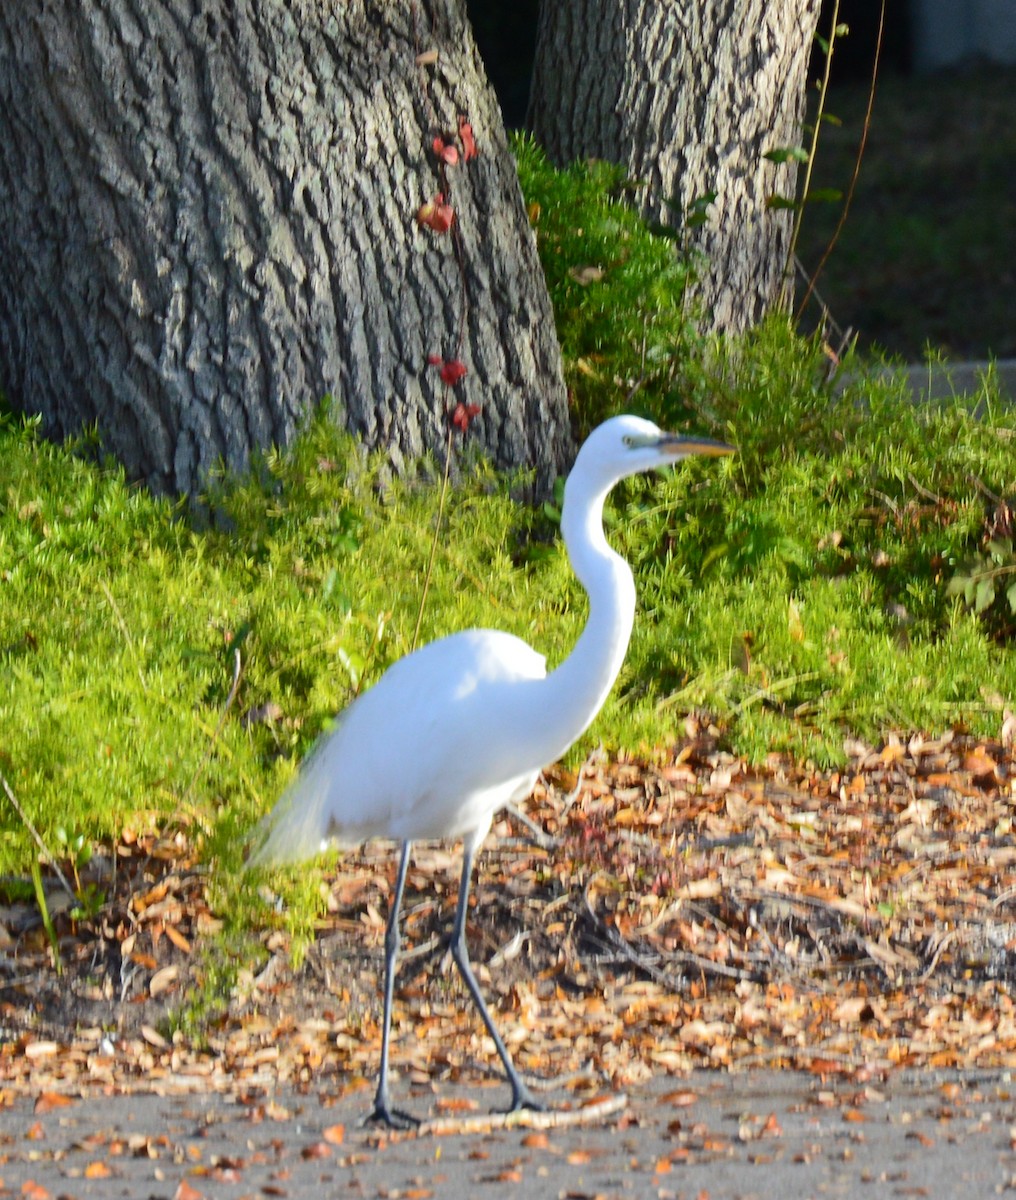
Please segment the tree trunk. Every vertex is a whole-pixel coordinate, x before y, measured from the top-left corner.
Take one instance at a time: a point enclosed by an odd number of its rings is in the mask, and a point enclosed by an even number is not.
[[[397,465],[430,449],[442,456],[455,404],[481,406],[470,434],[501,468],[535,465],[540,488],[566,463],[570,447],[565,393],[552,313],[496,101],[486,83],[460,0],[38,0],[0,5],[0,258],[7,272],[0,291],[0,377],[8,397],[22,409],[43,412],[48,431],[60,436],[97,422],[104,443],[131,472],[161,490],[190,492],[219,461],[241,469],[254,449],[287,442],[316,401],[332,392],[345,423],[370,446],[387,448]],[[432,147],[436,135],[456,133],[460,116],[471,123],[479,155],[449,166]],[[456,211],[451,233],[418,225],[417,210],[442,190]],[[431,359],[463,360],[469,374],[450,388]]]
[[[766,205],[771,196],[793,197],[797,165],[767,161],[764,152],[800,144],[808,61],[822,0],[543,0],[528,121],[536,137],[558,165],[589,156],[623,164],[639,184],[638,201],[647,219],[686,230],[686,244],[705,255],[697,293],[713,328],[736,331],[755,323],[791,281],[785,279],[792,215]],[[700,226],[686,221],[710,193],[716,193]]]

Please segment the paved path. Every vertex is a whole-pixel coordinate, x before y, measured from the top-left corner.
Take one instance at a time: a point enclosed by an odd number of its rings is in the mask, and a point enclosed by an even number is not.
[[[1001,395],[1010,401],[1016,401],[1016,359],[1003,359],[993,362],[963,362],[928,365],[913,365],[902,368],[906,375],[916,399],[933,401],[947,399],[955,395],[975,394],[980,390],[982,378],[992,367],[996,371]]]
[[[52,1109],[18,1096],[0,1108],[0,1197],[55,1198],[130,1197],[134,1200],[281,1197],[377,1197],[389,1200],[494,1200],[526,1193],[534,1200],[633,1197],[777,1198],[992,1197],[1016,1188],[1016,1105],[1007,1076],[922,1073],[864,1087],[790,1072],[698,1073],[686,1080],[663,1078],[632,1092],[626,1115],[603,1126],[534,1132],[524,1130],[379,1142],[378,1134],[358,1127],[370,1093],[355,1093],[334,1104],[285,1092],[257,1103],[214,1095],[93,1097]],[[485,1112],[504,1100],[504,1089],[440,1085],[440,1096],[475,1099]],[[423,1114],[428,1102],[418,1095],[406,1105]]]

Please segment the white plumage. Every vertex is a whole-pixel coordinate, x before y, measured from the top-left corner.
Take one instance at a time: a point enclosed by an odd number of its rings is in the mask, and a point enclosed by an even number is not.
[[[393,664],[378,683],[357,699],[341,716],[335,728],[322,739],[270,819],[271,834],[256,858],[260,861],[282,863],[303,860],[331,843],[350,846],[378,836],[403,841],[486,834],[494,811],[517,793],[528,796],[540,768],[495,781],[483,753],[484,736],[497,733],[477,724],[477,711],[496,713],[501,708],[504,689],[545,678],[545,658],[515,636],[495,630],[467,630],[429,644]],[[512,795],[501,799],[500,790],[510,788]]]
[[[464,858],[451,952],[497,1047],[512,1089],[512,1108],[538,1105],[516,1071],[481,996],[465,950],[465,920],[472,860],[498,808],[528,795],[542,768],[562,755],[590,724],[614,683],[628,645],[635,611],[635,587],[629,567],[608,545],[602,529],[602,507],[608,491],[622,478],[697,454],[731,454],[731,447],[710,440],[678,438],[637,417],[612,417],[594,431],[583,445],[566,483],[561,529],[573,568],[589,595],[589,619],[571,655],[548,675],[544,657],[515,636],[496,630],[461,631],[425,646],[397,662],[344,712],[336,728],[323,739],[267,821],[268,835],[252,864],[292,862],[315,855],[327,842],[349,845],[374,837],[394,838],[404,843],[386,937],[386,979],[381,1065],[372,1118],[403,1125],[413,1120],[390,1106],[388,1087],[388,1048],[392,992],[399,940],[398,915],[412,840],[463,837]]]

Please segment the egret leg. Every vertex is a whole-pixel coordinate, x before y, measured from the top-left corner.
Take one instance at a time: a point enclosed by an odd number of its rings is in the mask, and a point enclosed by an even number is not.
[[[451,944],[452,955],[496,1048],[505,1070],[508,1081],[512,1089],[512,1100],[509,1112],[525,1108],[541,1111],[545,1106],[536,1099],[521,1078],[512,1061],[506,1046],[495,1025],[483,998],[469,960],[465,933],[468,904],[468,896],[476,846],[467,841],[465,845],[462,872]]]
[[[391,1106],[388,1080],[391,1015],[397,959],[400,946],[399,915],[409,862],[412,842],[407,841],[403,843],[385,936],[385,973],[381,1059],[378,1082],[373,1109],[366,1121],[380,1121],[393,1128],[404,1129],[419,1125],[418,1119]]]

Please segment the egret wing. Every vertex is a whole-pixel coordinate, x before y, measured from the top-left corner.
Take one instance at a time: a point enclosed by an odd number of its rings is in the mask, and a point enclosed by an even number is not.
[[[500,631],[470,630],[441,639],[400,660],[344,712],[335,730],[323,737],[267,821],[268,837],[253,859],[256,863],[297,861],[320,852],[327,843],[355,844],[372,837],[390,837],[402,840],[456,836],[486,829],[493,811],[523,787],[528,778],[501,766],[496,778],[485,768],[484,746],[477,743],[477,731],[491,728],[490,708],[498,704],[503,685],[545,677],[545,659],[523,641]]]

